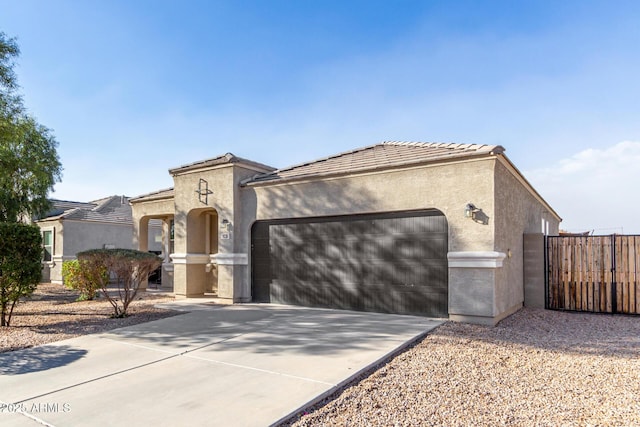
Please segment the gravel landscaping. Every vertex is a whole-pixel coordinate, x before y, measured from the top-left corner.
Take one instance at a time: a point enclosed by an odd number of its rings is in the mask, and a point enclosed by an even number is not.
[[[107,300],[99,299],[92,301],[75,301],[78,297],[78,292],[68,289],[61,284],[40,284],[30,299],[21,302],[15,307],[10,328],[0,328],[0,353],[35,346],[91,333],[97,333],[180,314],[180,312],[153,307],[157,303],[174,301],[174,297],[150,292],[141,292],[129,307],[129,317],[116,319],[110,317],[114,310]]]
[[[588,426],[640,426],[640,317],[603,315],[524,309],[493,327],[447,322],[403,352],[381,364],[317,404],[301,412],[283,425],[297,426],[457,426],[481,425]],[[31,299],[18,305],[10,328],[0,328],[0,353],[25,348],[86,334],[100,332],[175,315],[179,312],[153,307],[157,303],[171,301],[174,297],[145,291],[130,307],[131,316],[123,319],[110,319],[112,308],[106,300],[75,302],[78,294],[61,285],[41,284]]]
[[[443,325],[406,351],[380,365],[377,369],[292,419],[285,425],[304,426],[463,426],[480,425],[561,426],[640,426],[640,317],[602,315],[523,309],[494,327],[487,327],[449,322]]]

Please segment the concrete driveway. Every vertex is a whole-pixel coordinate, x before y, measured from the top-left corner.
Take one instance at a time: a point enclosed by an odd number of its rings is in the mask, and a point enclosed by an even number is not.
[[[430,318],[260,304],[216,306],[189,301],[171,305],[189,311],[182,315],[99,334],[85,336],[25,350],[0,354],[0,426],[110,426],[121,424],[144,426],[266,426],[276,423],[311,402],[328,394],[363,370],[436,327],[442,322]]]

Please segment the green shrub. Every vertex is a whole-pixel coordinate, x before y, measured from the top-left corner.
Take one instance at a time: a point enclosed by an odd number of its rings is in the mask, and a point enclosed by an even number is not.
[[[78,290],[80,294],[78,301],[94,299],[97,291],[103,282],[108,282],[109,278],[107,269],[104,267],[93,270],[89,268],[82,268],[82,262],[78,260],[71,260],[69,261],[64,261],[62,267],[62,274],[64,285],[71,289]]]
[[[0,326],[10,326],[11,317],[14,309],[20,298],[25,298],[32,295],[41,279],[42,269],[41,263],[42,257],[42,240],[39,227],[17,223],[10,223],[0,222]]]
[[[114,309],[114,317],[126,317],[128,307],[135,298],[141,282],[148,279],[149,275],[162,264],[162,260],[157,256],[150,253],[127,249],[95,249],[78,253],[77,255],[83,274],[90,274],[93,278],[105,279],[98,274],[104,269],[108,272],[105,280],[98,280],[101,290]],[[115,279],[116,289],[113,296],[108,292],[109,275],[113,275]]]

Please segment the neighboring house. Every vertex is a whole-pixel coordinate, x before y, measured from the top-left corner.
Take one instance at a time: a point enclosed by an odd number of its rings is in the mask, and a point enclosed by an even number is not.
[[[64,261],[75,259],[77,253],[85,250],[101,248],[133,248],[133,227],[131,206],[127,197],[123,196],[113,196],[86,203],[52,199],[52,209],[43,217],[34,222],[42,229],[43,241],[43,282],[62,283],[62,265]],[[149,250],[161,251],[161,244],[160,227],[152,227],[148,244]]]
[[[177,297],[191,297],[210,293],[235,302],[268,302],[444,317],[460,321],[493,324],[524,306],[524,234],[557,234],[561,219],[506,157],[502,146],[430,143],[385,142],[279,170],[229,154],[171,169],[175,187],[131,199],[138,248],[147,250],[150,220],[163,221],[165,262],[163,266],[163,284],[172,279],[174,292]]]

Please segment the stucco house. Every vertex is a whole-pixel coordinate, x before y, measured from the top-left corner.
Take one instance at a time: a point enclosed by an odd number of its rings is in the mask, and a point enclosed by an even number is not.
[[[228,154],[168,170],[174,181],[174,187],[131,199],[136,242],[140,250],[147,250],[150,220],[162,220],[164,250],[163,283],[171,283],[176,297],[193,297],[209,294],[236,302],[268,302],[445,317],[460,321],[493,324],[524,306],[524,261],[523,236],[528,233],[557,234],[561,219],[504,154],[504,147],[468,144],[385,142],[278,170],[263,164]]]
[[[43,282],[62,283],[62,265],[63,261],[75,259],[77,253],[85,250],[101,248],[133,248],[133,229],[132,212],[128,196],[112,196],[89,202],[80,202],[51,199],[52,208],[47,214],[33,222],[41,228],[43,239]],[[161,251],[160,224],[152,224],[148,245],[149,250]]]

